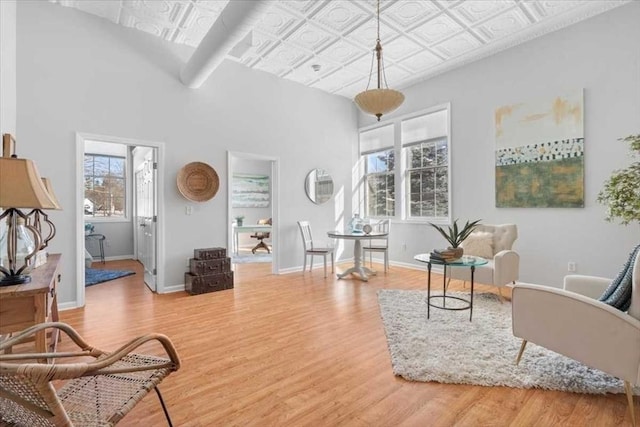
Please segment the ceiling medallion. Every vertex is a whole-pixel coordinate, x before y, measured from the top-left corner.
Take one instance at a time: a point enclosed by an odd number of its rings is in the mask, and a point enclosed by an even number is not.
[[[390,112],[398,108],[403,102],[405,98],[401,92],[388,88],[382,56],[382,48],[380,40],[380,0],[377,1],[377,38],[375,50],[375,55],[377,59],[377,89],[369,89],[369,86],[373,72],[373,59],[368,83],[366,89],[362,92],[356,95],[354,101],[362,111],[376,116],[378,121],[380,121],[381,116]],[[384,79],[385,88],[381,88],[383,79]]]

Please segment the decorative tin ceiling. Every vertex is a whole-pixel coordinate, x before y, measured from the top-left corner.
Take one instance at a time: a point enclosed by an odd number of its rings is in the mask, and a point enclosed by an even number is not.
[[[632,0],[381,0],[381,37],[387,81],[390,87],[398,89],[472,61],[479,59],[627,3]],[[228,59],[239,61],[247,66],[335,94],[351,97],[365,88],[369,79],[376,36],[376,0],[280,0],[274,2],[253,30],[253,46],[238,58],[228,55]],[[169,41],[196,47],[230,0],[48,0],[100,16],[115,23],[150,33]]]

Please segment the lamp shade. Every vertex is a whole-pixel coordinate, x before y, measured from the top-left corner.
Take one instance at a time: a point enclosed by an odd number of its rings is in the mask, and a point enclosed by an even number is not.
[[[377,116],[379,121],[382,115],[390,112],[398,108],[403,102],[405,98],[401,92],[391,89],[378,88],[376,89],[370,89],[360,93],[355,98],[355,102],[362,111]]]
[[[63,210],[62,209],[53,190],[53,187],[50,180],[47,178],[42,177],[44,178],[41,178],[49,196],[54,203],[56,208],[52,208],[58,210]]]
[[[0,208],[7,208],[57,209],[58,206],[49,195],[33,161],[27,159],[9,158],[0,158]]]

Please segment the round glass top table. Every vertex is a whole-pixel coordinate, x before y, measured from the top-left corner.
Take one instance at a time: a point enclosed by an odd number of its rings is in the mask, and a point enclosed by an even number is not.
[[[433,307],[446,310],[470,310],[470,315],[469,320],[472,321],[473,305],[474,277],[475,267],[489,263],[486,259],[480,257],[470,256],[464,256],[453,262],[446,262],[439,260],[432,260],[429,253],[414,255],[414,259],[427,264],[428,273],[427,288],[427,317],[429,320],[430,314],[430,307]],[[471,287],[470,296],[468,300],[464,298],[446,294],[447,286],[447,267],[452,268],[470,268],[471,274]],[[444,273],[443,276],[443,291],[442,295],[431,295],[431,273],[432,265],[442,265]],[[447,300],[453,300],[462,301],[463,306],[447,307],[446,304]],[[442,305],[438,305],[433,302],[441,301]]]
[[[326,234],[331,238],[337,239],[354,240],[354,266],[349,268],[345,272],[337,274],[337,277],[341,279],[353,273],[357,273],[362,281],[368,281],[369,275],[376,275],[376,272],[362,265],[362,249],[361,240],[367,240],[387,237],[388,233],[380,232],[372,232],[365,234],[364,232],[358,233],[335,231],[330,231]]]

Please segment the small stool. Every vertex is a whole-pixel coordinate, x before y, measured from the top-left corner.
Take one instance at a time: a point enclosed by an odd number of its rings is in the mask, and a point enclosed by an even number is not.
[[[104,241],[106,238],[103,234],[94,233],[85,235],[85,240],[88,239],[93,239],[99,241],[100,257],[101,261],[104,265],[105,261],[104,252]]]

